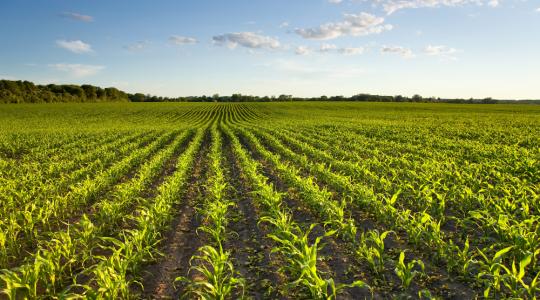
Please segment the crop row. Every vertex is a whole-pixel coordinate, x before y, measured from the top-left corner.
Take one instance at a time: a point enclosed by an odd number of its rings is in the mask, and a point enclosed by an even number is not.
[[[334,231],[330,231],[323,235],[315,237],[314,241],[310,242],[310,233],[316,224],[311,224],[304,230],[293,219],[282,203],[281,195],[275,191],[272,185],[268,183],[268,179],[259,172],[260,165],[249,156],[243,148],[238,139],[228,127],[223,127],[231,142],[234,151],[245,174],[253,188],[256,196],[255,200],[264,213],[260,220],[272,226],[272,232],[267,236],[274,241],[275,246],[272,251],[280,254],[282,259],[286,261],[281,270],[291,279],[288,285],[290,289],[294,287],[304,289],[311,299],[335,299],[338,293],[347,287],[360,286],[367,286],[363,281],[357,281],[347,284],[336,284],[332,278],[326,278],[317,268],[319,258],[318,253],[322,247],[321,240],[324,236],[332,235]]]
[[[445,232],[441,228],[441,222],[435,219],[427,213],[425,209],[415,213],[407,209],[400,209],[395,207],[399,192],[388,198],[380,198],[360,184],[356,183],[349,177],[334,173],[329,169],[333,168],[340,172],[350,174],[355,165],[335,160],[329,155],[322,151],[311,148],[306,144],[296,143],[296,147],[303,153],[309,153],[315,156],[315,161],[323,161],[329,164],[311,164],[307,157],[298,155],[286,148],[278,141],[270,135],[260,133],[278,150],[323,180],[327,184],[357,202],[361,209],[370,208],[371,213],[375,215],[377,220],[384,222],[395,230],[406,230],[409,239],[413,244],[434,249],[445,262],[450,270],[457,271],[486,286],[487,294],[491,289],[501,293],[501,284],[505,285],[505,291],[513,295],[534,295],[537,288],[538,271],[535,267],[536,256],[540,253],[536,248],[519,248],[520,244],[512,240],[510,246],[503,244],[497,250],[497,246],[493,245],[488,248],[476,251],[469,249],[469,240],[461,241],[464,248],[460,248],[445,236]],[[527,227],[523,234],[518,236],[522,239],[536,232]],[[521,273],[511,268],[517,261],[521,266]],[[502,257],[511,250],[516,253],[510,257]],[[290,142],[295,142],[288,136],[280,136]],[[279,158],[274,155],[273,161],[278,162]],[[507,274],[501,274],[503,269]],[[531,241],[536,240],[533,235]]]

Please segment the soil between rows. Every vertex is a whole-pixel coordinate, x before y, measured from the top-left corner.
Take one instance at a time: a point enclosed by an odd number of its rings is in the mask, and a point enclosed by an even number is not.
[[[225,140],[224,162],[226,173],[230,179],[231,189],[231,195],[237,206],[233,210],[230,225],[230,231],[235,233],[230,240],[226,242],[225,247],[232,251],[233,263],[241,275],[246,281],[246,296],[256,299],[285,299],[284,295],[280,295],[278,287],[284,284],[284,278],[278,273],[279,263],[277,255],[271,255],[272,244],[270,240],[265,237],[268,232],[265,225],[258,223],[261,213],[256,205],[254,204],[249,185],[248,185],[237,160],[233,153],[229,139]]]
[[[181,196],[183,200],[177,208],[178,214],[171,225],[171,229],[164,235],[161,243],[160,250],[163,256],[153,263],[146,266],[142,272],[142,278],[141,282],[144,290],[140,292],[142,298],[147,299],[178,299],[182,294],[182,289],[179,285],[175,285],[175,279],[180,276],[184,276],[188,275],[190,264],[190,259],[196,252],[202,243],[196,231],[199,226],[201,221],[198,217],[196,209],[204,192],[203,188],[206,177],[208,163],[209,139],[209,133],[207,132],[202,142],[201,149],[196,155],[194,166],[187,184],[187,191]]]

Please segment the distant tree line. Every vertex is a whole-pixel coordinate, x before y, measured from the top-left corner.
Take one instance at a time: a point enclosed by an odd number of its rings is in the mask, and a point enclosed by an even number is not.
[[[438,103],[460,103],[483,104],[506,103],[529,103],[540,104],[540,100],[525,100],[521,101],[495,100],[491,98],[477,99],[451,99],[431,97],[427,98],[417,95],[411,97],[401,96],[389,96],[365,94],[358,94],[350,97],[340,96],[327,96],[303,98],[290,95],[270,96],[256,96],[237,94],[229,96],[223,96],[216,94],[209,96],[169,97],[161,97],[139,93],[129,94],[114,88],[102,88],[90,85],[37,85],[28,81],[20,81],[0,80],[0,103],[42,103],[65,102],[186,102],[280,102],[303,101],[328,101],[332,102],[345,101],[372,102],[415,102]]]
[[[20,81],[0,80],[0,103],[43,103],[66,102],[98,102],[129,101],[128,94],[115,88],[102,88],[90,85],[58,85],[54,84],[44,85],[37,85],[28,81]]]
[[[327,97],[327,96],[303,98],[304,97],[293,97],[292,95],[268,96],[263,97],[238,94],[234,94],[230,96],[221,96],[217,94],[210,96],[200,96],[178,97],[174,98],[166,97],[159,97],[138,93],[129,95],[130,101],[135,102],[280,102],[303,101],[328,101],[332,102],[343,101],[372,102],[425,102],[434,103],[438,102],[445,103],[475,103],[492,104],[500,102],[491,98],[479,99],[445,99],[432,97],[428,98],[424,98],[418,94],[412,97],[399,96],[386,96],[366,94],[359,94],[351,97],[339,96],[335,96]]]

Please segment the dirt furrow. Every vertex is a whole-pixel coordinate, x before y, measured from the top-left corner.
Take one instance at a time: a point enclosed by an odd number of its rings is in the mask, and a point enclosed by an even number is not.
[[[241,275],[246,281],[246,296],[255,299],[285,299],[284,295],[280,295],[276,287],[282,285],[284,279],[279,274],[275,255],[270,260],[272,246],[271,241],[265,238],[268,233],[263,224],[258,224],[260,216],[260,212],[253,202],[252,196],[250,193],[250,189],[243,176],[240,168],[231,148],[229,140],[226,140],[224,154],[225,158],[224,163],[227,174],[230,179],[232,200],[236,203],[237,207],[232,212],[232,217],[229,226],[229,231],[234,232],[230,239],[224,246],[232,251],[233,263]]]
[[[180,276],[187,276],[189,272],[191,258],[203,243],[197,234],[196,230],[199,226],[201,221],[196,211],[199,203],[204,194],[204,187],[207,170],[210,139],[209,133],[206,133],[201,149],[197,155],[193,170],[187,185],[187,189],[184,195],[181,195],[184,199],[176,209],[179,213],[171,225],[171,230],[164,235],[160,248],[160,252],[164,255],[158,261],[147,266],[143,273],[142,285],[144,289],[141,294],[141,298],[148,299],[178,299],[182,294],[182,288],[179,284],[175,284],[175,279]]]

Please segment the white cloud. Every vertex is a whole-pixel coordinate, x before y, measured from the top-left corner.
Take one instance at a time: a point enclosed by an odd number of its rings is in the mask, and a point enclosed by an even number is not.
[[[77,13],[69,12],[65,12],[61,14],[61,16],[75,20],[80,21],[87,22],[91,22],[94,20],[92,16],[84,15]]]
[[[488,6],[494,7],[498,7],[500,3],[499,0],[491,0],[488,2]]]
[[[213,42],[218,45],[224,45],[232,49],[237,48],[235,47],[240,46],[252,49],[277,49],[281,47],[280,43],[277,39],[270,37],[261,35],[251,32],[240,32],[238,33],[230,33],[219,35],[213,37]]]
[[[297,48],[296,46],[295,53],[298,55],[306,55],[310,53],[311,53],[311,49],[305,46],[298,46]]]
[[[375,16],[367,13],[363,13],[357,14],[344,14],[344,21],[333,23],[335,22],[326,23],[314,28],[300,29],[295,30],[296,33],[306,39],[327,40],[337,38],[341,36],[351,35],[352,36],[363,36],[372,34],[376,34],[393,29],[392,25],[384,24],[384,18]]]
[[[449,59],[455,60],[454,54],[458,53],[457,49],[442,45],[435,45],[437,46],[432,45],[428,45],[428,46],[424,48],[424,52],[426,55],[433,56],[437,56]]]
[[[412,58],[415,56],[414,55],[411,49],[400,46],[384,46],[381,48],[381,52],[384,53],[389,53],[398,54],[404,58]]]
[[[93,52],[91,45],[87,44],[80,40],[57,40],[56,43],[58,46],[72,52],[80,54],[85,53]]]
[[[289,27],[290,23],[289,25],[289,22],[282,22],[279,27],[280,28],[284,28]]]
[[[431,8],[444,6],[453,7],[468,5],[487,5],[492,7],[496,7],[500,4],[500,0],[379,0],[374,3],[382,3],[383,8],[387,14],[391,14],[399,10],[411,8],[422,8],[431,7]]]
[[[540,7],[535,10],[536,12],[540,12]]]
[[[343,2],[343,0],[327,0],[329,3],[334,4],[339,4]]]
[[[61,63],[57,64],[50,64],[49,67],[55,70],[67,73],[74,77],[84,77],[91,76],[96,74],[105,68],[104,66],[94,65],[74,64],[70,64]]]
[[[194,38],[190,37],[180,36],[177,35],[173,35],[169,37],[169,41],[174,44],[179,45],[183,45],[194,44],[198,43],[198,40]]]

